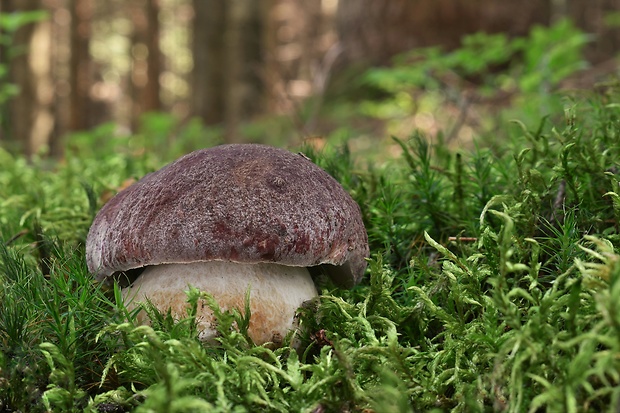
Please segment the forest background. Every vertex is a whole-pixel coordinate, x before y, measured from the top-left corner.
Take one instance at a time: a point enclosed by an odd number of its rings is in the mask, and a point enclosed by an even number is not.
[[[459,70],[446,61],[435,88],[442,91],[441,103],[423,107],[417,95],[410,99],[414,106],[397,131],[387,128],[380,109],[357,102],[385,98],[385,89],[370,81],[365,69],[393,64],[393,57],[412,49],[439,45],[444,54],[461,46],[463,37],[472,33],[501,34],[506,40],[528,35],[533,27],[547,27],[567,19],[589,38],[576,39],[584,56],[571,60],[567,75],[579,71],[573,79],[537,84],[548,89],[589,87],[616,69],[615,53],[620,48],[620,2],[613,0],[543,0],[520,2],[493,0],[462,1],[454,0],[304,0],[142,0],[97,2],[93,0],[4,0],[0,3],[2,42],[0,49],[0,145],[28,156],[41,153],[60,158],[72,134],[112,123],[106,131],[119,135],[151,133],[153,140],[164,133],[163,144],[189,125],[196,129],[206,125],[213,135],[227,142],[256,141],[298,144],[304,139],[321,139],[346,124],[350,135],[403,136],[418,128],[433,135],[442,129],[452,138],[469,141],[472,135],[481,133],[482,115],[476,110],[511,106],[517,88],[507,83],[488,85],[488,76],[505,71],[516,60],[527,66],[527,55],[523,50],[501,51],[490,40],[478,39],[476,46],[488,52],[458,57],[465,65],[478,62],[478,70]],[[532,72],[544,70],[548,50],[529,58]],[[432,88],[430,80],[421,82],[410,95]],[[197,137],[196,147],[212,144]],[[495,90],[479,93],[484,85]],[[428,66],[425,74],[432,78]]]

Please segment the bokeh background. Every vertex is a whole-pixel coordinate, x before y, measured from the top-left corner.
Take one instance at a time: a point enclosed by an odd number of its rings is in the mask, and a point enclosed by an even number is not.
[[[211,143],[259,141],[277,144],[298,144],[306,140],[320,145],[336,133],[352,138],[374,137],[359,141],[362,148],[372,149],[374,139],[391,134],[406,135],[414,129],[464,145],[474,136],[487,136],[499,127],[490,120],[499,109],[514,106],[515,99],[529,101],[531,97],[588,88],[616,73],[620,36],[620,0],[601,0],[279,0],[1,0],[0,5],[0,145],[16,153],[61,157],[78,133],[100,127],[98,135],[115,136],[145,135],[165,145],[180,135],[194,135],[191,146],[205,146]],[[545,115],[550,103],[539,101],[530,108],[537,119]],[[408,51],[422,48],[426,52],[412,56]],[[469,54],[449,53],[465,48]],[[383,73],[380,68],[401,68]],[[513,39],[526,39],[519,46]]]

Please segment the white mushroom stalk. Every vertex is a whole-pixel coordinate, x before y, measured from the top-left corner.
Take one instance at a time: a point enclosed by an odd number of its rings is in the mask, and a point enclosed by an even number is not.
[[[165,264],[147,267],[129,288],[124,290],[125,299],[130,308],[147,298],[156,304],[158,308],[170,310],[173,317],[177,320],[184,317],[188,305],[186,292],[190,285],[212,295],[222,310],[238,309],[243,315],[245,305],[245,296],[249,287],[251,316],[248,334],[255,343],[273,343],[280,346],[284,338],[295,324],[294,319],[297,310],[305,302],[317,296],[317,292],[309,272],[306,268],[267,263],[247,264],[217,261],[181,264]],[[210,307],[203,305],[197,308],[197,324],[200,332],[199,337],[202,341],[211,342],[217,335],[216,321]],[[142,322],[146,321],[142,312],[139,318]]]

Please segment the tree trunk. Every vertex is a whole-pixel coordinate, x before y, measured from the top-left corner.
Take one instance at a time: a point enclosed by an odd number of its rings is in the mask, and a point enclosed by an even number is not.
[[[161,72],[161,53],[159,45],[159,0],[146,0],[146,8],[144,2],[134,0],[131,5],[134,30],[132,38],[132,69],[131,82],[133,91],[132,114],[132,129],[136,130],[140,116],[145,112],[161,110],[161,106],[159,77]]]
[[[586,55],[591,62],[598,63],[610,60],[615,59],[617,52],[620,48],[620,28],[616,25],[610,25],[605,21],[606,17],[620,10],[620,0],[564,0],[567,16],[572,19],[576,26],[588,33],[595,35],[596,41],[591,44],[586,50]]]
[[[147,74],[147,84],[145,88],[143,103],[145,111],[156,111],[161,109],[160,93],[160,89],[161,59],[161,54],[159,44],[159,0],[147,0],[148,29],[147,34],[148,61]]]
[[[202,117],[209,124],[222,124],[225,129],[225,139],[231,142],[239,140],[238,130],[239,124],[261,111],[263,90],[261,73],[262,65],[262,44],[263,22],[259,0],[194,0],[195,12],[193,47],[194,56],[192,114]]]
[[[90,120],[92,103],[89,94],[90,87],[93,82],[89,50],[89,41],[91,34],[91,21],[93,12],[91,0],[70,0],[71,26],[71,47],[70,70],[70,86],[71,90],[70,103],[70,114],[69,129],[73,131],[83,130],[89,128],[91,124]]]
[[[49,144],[54,126],[54,120],[51,109],[53,97],[53,90],[50,73],[51,53],[50,35],[51,25],[47,20],[28,24],[20,28],[15,34],[11,47],[15,50],[23,47],[23,51],[9,61],[11,80],[19,89],[19,94],[11,99],[10,104],[11,129],[7,133],[11,138],[26,155],[30,157]],[[5,3],[5,11],[23,12],[43,9],[42,3],[38,0],[15,0]]]
[[[238,126],[259,110],[261,98],[261,81],[259,72],[261,57],[261,22],[259,16],[259,1],[237,0],[228,0],[227,9],[226,30],[224,34],[224,42],[228,46],[226,50],[225,66],[227,70],[226,82],[225,127],[225,137],[227,141],[232,142],[239,140]]]
[[[322,2],[318,0],[269,0],[265,6],[266,12],[266,27],[264,37],[265,62],[264,75],[266,86],[266,103],[269,110],[277,112],[289,112],[294,109],[297,101],[308,97],[317,92],[315,82],[321,79],[321,72],[323,60],[328,50],[334,43],[328,36],[329,29],[326,16],[322,8]]]
[[[0,67],[3,71],[0,75],[0,90],[4,93],[6,88],[10,87],[8,83],[10,79],[6,71],[9,67],[8,48],[5,42],[0,42]],[[5,96],[0,99],[0,143],[7,141],[7,138],[10,138],[10,134],[7,134],[8,128],[8,124],[7,119],[9,119],[8,106],[4,103]],[[0,13],[8,12],[4,3],[0,1]],[[4,36],[5,34],[0,27],[0,35]]]
[[[224,89],[225,67],[224,62],[225,46],[222,41],[225,25],[226,5],[224,0],[194,0],[193,40],[192,45],[194,64],[192,75],[192,94],[191,99],[192,114],[201,118],[209,125],[222,123],[224,118],[225,87]]]

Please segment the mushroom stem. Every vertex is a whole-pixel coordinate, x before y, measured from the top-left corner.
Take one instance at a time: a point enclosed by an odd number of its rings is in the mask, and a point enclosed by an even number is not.
[[[267,263],[248,264],[220,261],[209,261],[180,264],[165,264],[147,267],[131,286],[124,290],[124,297],[130,308],[147,297],[161,312],[170,309],[173,316],[178,319],[184,317],[187,306],[187,297],[185,292],[190,285],[212,295],[222,310],[230,310],[236,307],[243,314],[245,306],[245,296],[249,287],[251,316],[248,334],[257,345],[269,342],[280,345],[285,335],[295,327],[295,315],[298,308],[305,302],[317,296],[317,292],[310,274],[306,268]],[[196,317],[201,341],[210,341],[218,335],[213,313],[207,305],[199,306]],[[139,316],[140,322],[147,322],[142,312]]]

